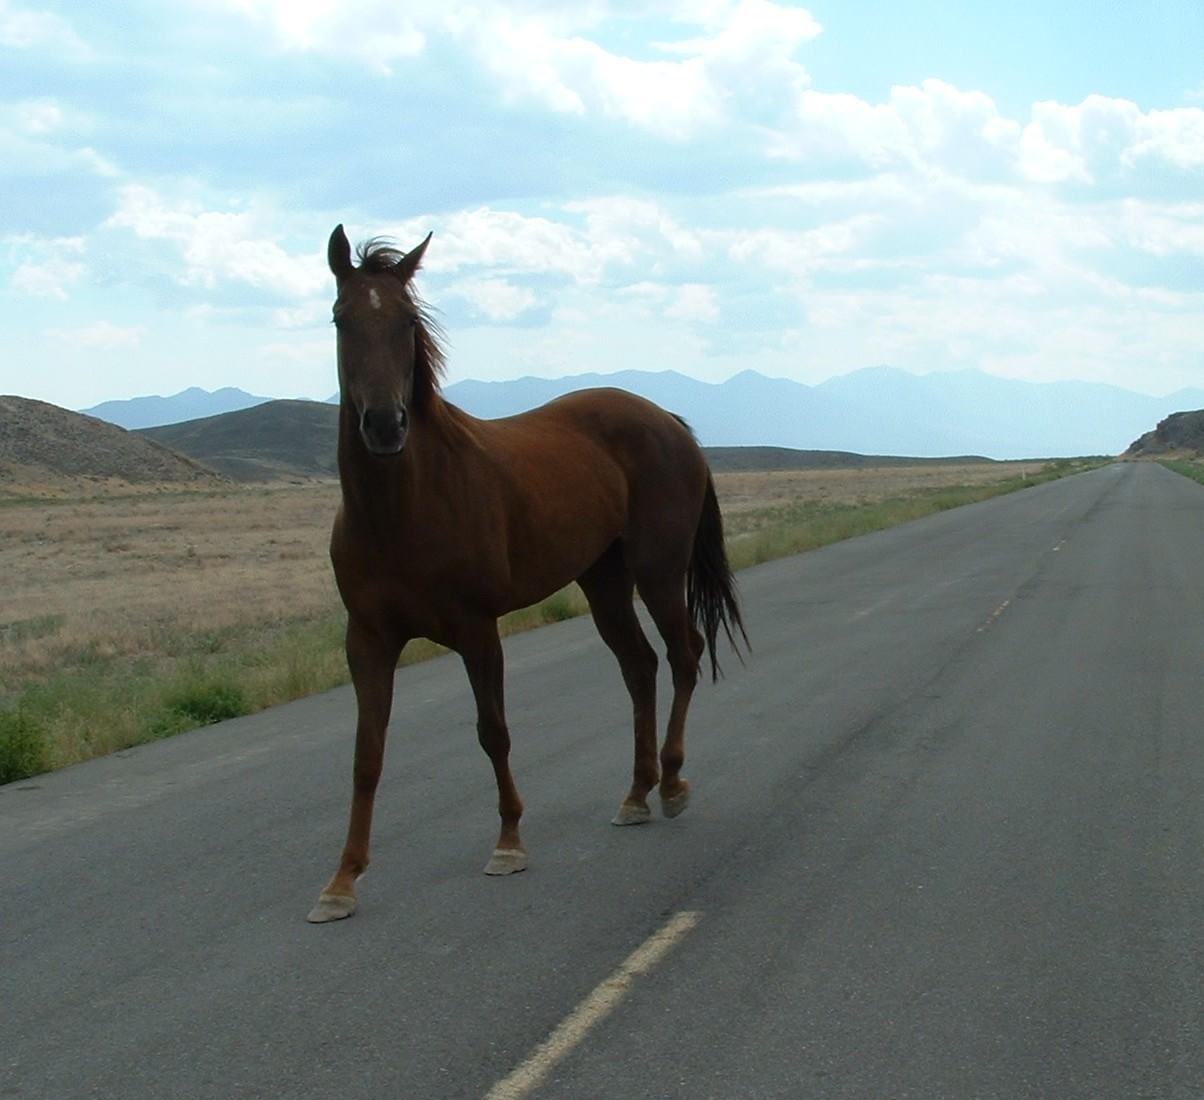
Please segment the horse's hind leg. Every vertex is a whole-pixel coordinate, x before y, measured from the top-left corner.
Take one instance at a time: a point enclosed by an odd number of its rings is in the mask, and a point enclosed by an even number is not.
[[[518,833],[523,806],[509,766],[510,740],[504,710],[503,654],[495,620],[484,620],[463,631],[457,646],[470,680],[478,711],[478,738],[493,767],[498,788],[501,825],[498,842],[484,872],[490,875],[506,875],[524,870],[527,865],[527,854]]]
[[[589,602],[594,621],[600,635],[617,659],[633,705],[634,757],[632,786],[611,822],[616,825],[641,824],[650,818],[647,796],[658,780],[656,744],[656,688],[657,656],[643,633],[632,603],[634,584],[616,544],[578,580]]]
[[[674,581],[641,584],[640,591],[646,606],[666,644],[674,688],[674,695],[664,743],[660,755],[661,770],[660,793],[663,811],[666,817],[675,817],[686,809],[689,799],[689,783],[680,775],[683,764],[686,716],[699,673],[699,663],[705,648],[704,639],[691,621],[686,605],[684,577]]]

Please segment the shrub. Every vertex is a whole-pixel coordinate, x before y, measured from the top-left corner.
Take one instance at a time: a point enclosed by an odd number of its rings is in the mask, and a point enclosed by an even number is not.
[[[51,764],[48,738],[44,729],[38,721],[22,709],[0,711],[0,784],[8,783],[50,770]]]
[[[253,709],[240,685],[214,679],[191,679],[166,693],[163,701],[165,710],[151,728],[154,736],[163,736],[190,728],[211,724],[250,713]]]

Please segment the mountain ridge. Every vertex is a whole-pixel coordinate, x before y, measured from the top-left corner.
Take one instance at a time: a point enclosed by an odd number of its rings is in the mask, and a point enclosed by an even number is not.
[[[572,391],[593,386],[619,386],[646,397],[688,420],[705,446],[761,446],[929,457],[977,453],[1000,459],[1119,453],[1151,424],[1178,410],[1204,406],[1204,390],[1186,388],[1161,398],[1098,382],[1069,381],[1033,382],[998,377],[976,369],[918,375],[882,364],[841,375],[812,386],[746,369],[720,383],[705,382],[671,369],[656,372],[632,370],[546,378],[526,376],[506,381],[465,380],[445,386],[445,397],[476,417],[491,418],[513,415]],[[218,393],[246,408],[270,401],[229,387]],[[160,411],[188,394],[193,408],[198,398],[195,387],[171,398],[158,398]],[[105,403],[85,412],[105,418],[100,411],[116,403]]]
[[[241,410],[274,399],[251,394],[236,387],[223,387],[210,392],[195,385],[168,396],[149,395],[127,399],[111,400],[77,411],[130,430],[156,426]]]

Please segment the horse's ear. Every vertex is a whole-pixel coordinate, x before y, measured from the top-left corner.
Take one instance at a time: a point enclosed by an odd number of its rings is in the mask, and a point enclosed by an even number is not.
[[[354,270],[351,258],[351,247],[342,225],[338,224],[333,231],[328,242],[328,262],[331,272],[338,278],[343,278]]]
[[[420,267],[424,253],[434,232],[430,232],[418,246],[411,251],[397,264],[396,273],[407,284],[413,277]]]

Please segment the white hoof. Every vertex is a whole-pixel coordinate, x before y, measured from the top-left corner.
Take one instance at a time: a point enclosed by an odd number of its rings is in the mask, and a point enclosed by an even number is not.
[[[624,801],[620,806],[611,823],[617,826],[623,826],[643,824],[649,821],[651,817],[651,811],[647,805],[639,805]]]
[[[684,812],[688,806],[690,799],[690,790],[687,786],[677,794],[668,798],[661,796],[662,812],[666,818],[674,818]]]
[[[525,870],[527,866],[527,853],[521,849],[507,849],[497,848],[494,852],[484,870],[485,875],[497,876],[513,874]]]
[[[350,917],[355,911],[357,906],[357,898],[350,896],[321,893],[317,903],[307,916],[307,921],[311,923],[326,923]]]

